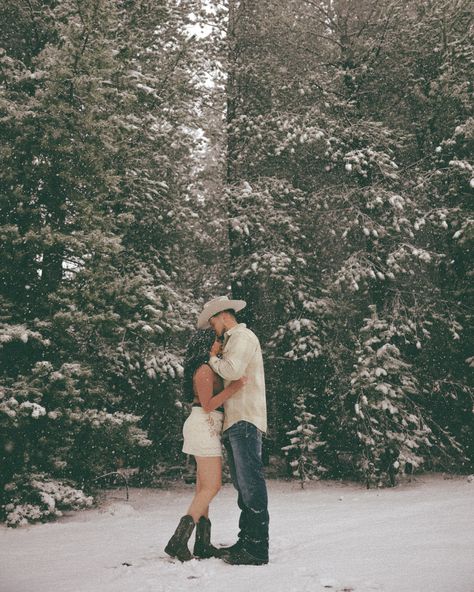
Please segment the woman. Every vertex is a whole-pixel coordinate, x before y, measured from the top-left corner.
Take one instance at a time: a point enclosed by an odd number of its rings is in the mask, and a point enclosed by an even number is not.
[[[225,389],[221,379],[208,365],[209,353],[215,339],[215,333],[211,330],[201,330],[194,335],[187,348],[184,367],[184,393],[192,402],[192,410],[183,427],[183,453],[195,455],[197,469],[196,492],[185,516],[181,518],[176,531],[164,549],[167,554],[182,561],[190,560],[192,556],[188,548],[188,541],[196,525],[196,539],[193,553],[195,557],[204,558],[219,556],[219,550],[210,544],[210,534],[211,524],[208,516],[209,504],[221,487],[222,459],[221,434],[223,422],[223,403],[239,390],[246,382],[245,377],[230,383]]]

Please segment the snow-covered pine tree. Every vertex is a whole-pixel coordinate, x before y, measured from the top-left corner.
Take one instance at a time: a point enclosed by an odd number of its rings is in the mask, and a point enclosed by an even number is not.
[[[470,88],[471,46],[464,39],[469,26],[467,2],[449,6],[442,2],[415,2],[392,6],[365,0],[352,7],[342,1],[303,4],[274,1],[258,4],[234,3],[238,16],[231,48],[228,125],[232,189],[230,193],[230,249],[234,284],[250,302],[253,320],[265,336],[275,322],[279,325],[276,339],[272,339],[276,385],[271,404],[272,414],[285,416],[287,393],[295,376],[312,387],[315,380],[322,381],[318,392],[327,393],[326,427],[331,433],[323,438],[332,448],[335,472],[342,470],[336,458],[352,456],[350,437],[337,431],[338,425],[348,425],[339,401],[349,387],[358,329],[368,303],[374,303],[390,323],[398,318],[393,344],[403,359],[414,363],[412,370],[426,391],[447,393],[437,410],[437,418],[441,419],[446,400],[457,398],[455,420],[438,422],[437,440],[452,449],[449,431],[462,432],[464,444],[472,439],[468,412],[471,394],[462,365],[472,357],[457,337],[468,323],[451,310],[467,309],[447,285],[443,297],[438,287],[445,263],[454,259],[458,284],[463,286],[469,265],[460,251],[439,243],[422,230],[426,215],[448,231],[448,213],[437,210],[448,193],[446,180],[453,178],[451,203],[455,194],[467,195],[471,166],[466,155],[469,139]],[[469,251],[469,223],[466,218],[465,231],[456,222],[451,242]],[[307,356],[317,355],[325,372],[314,372],[314,363],[301,366],[298,361],[305,347]],[[428,166],[433,154],[446,155],[443,167]],[[442,356],[449,350],[444,370],[430,389]],[[425,417],[430,417],[431,395],[421,401]],[[441,445],[433,448],[433,459],[447,456]],[[458,156],[453,157],[452,130],[456,128]],[[279,51],[267,52],[276,35],[279,39]],[[443,379],[453,361],[457,376]],[[452,334],[448,350],[443,343]],[[425,187],[418,191],[418,177]],[[468,294],[455,291],[463,300]],[[458,127],[446,125],[452,119]],[[328,375],[332,384],[323,384]],[[306,325],[298,331],[301,319]]]
[[[372,485],[395,485],[397,474],[409,466],[410,470],[420,468],[427,459],[435,442],[434,436],[420,404],[420,390],[411,365],[404,360],[399,348],[393,342],[394,332],[389,322],[378,316],[375,305],[370,305],[371,315],[360,329],[357,353],[358,357],[351,378],[351,387],[345,402],[352,407],[352,421],[355,425],[358,442],[357,459],[357,466],[368,487]]]
[[[314,423],[316,416],[307,409],[307,401],[311,398],[311,394],[307,394],[300,393],[296,398],[294,405],[294,428],[286,433],[290,438],[290,443],[282,448],[288,459],[292,474],[299,479],[302,488],[304,488],[305,483],[311,480],[319,477],[324,470],[318,462],[316,451],[318,447],[325,444],[320,441],[318,430]]]
[[[418,295],[418,313],[411,318],[419,325],[416,362],[419,381],[425,392],[426,410],[432,417],[433,425],[450,450],[448,434],[453,435],[471,460],[463,460],[463,455],[456,457],[441,448],[436,451],[434,466],[447,470],[471,471],[474,457],[474,436],[472,370],[469,365],[472,356],[473,298],[473,214],[472,197],[474,189],[474,121],[472,80],[474,76],[474,47],[467,32],[472,25],[469,0],[461,0],[454,4],[441,2],[412,2],[410,10],[404,11],[403,34],[387,48],[391,61],[403,69],[409,93],[400,86],[390,85],[401,117],[412,123],[414,135],[414,159],[409,178],[409,193],[417,207],[413,230],[417,245],[423,245],[427,251],[438,253],[431,266],[430,288],[425,291],[422,305]],[[377,73],[376,85],[386,76],[393,80],[396,71],[391,68]],[[416,58],[411,52],[416,43]]]
[[[180,346],[191,315],[190,294],[179,282],[180,267],[193,233],[184,227],[189,214],[181,206],[189,166],[184,164],[193,142],[186,105],[191,96],[190,72],[184,66],[187,49],[183,3],[157,2],[134,4],[106,0],[51,3],[35,0],[27,4],[11,0],[0,7],[1,66],[0,171],[0,233],[3,251],[0,263],[0,354],[2,385],[0,396],[0,515],[12,524],[51,518],[70,500],[80,505],[88,497],[71,491],[123,463],[149,467],[158,457],[173,458],[178,454],[181,411],[177,395],[180,371]],[[59,492],[54,507],[49,496],[53,490]],[[139,54],[148,55],[141,65],[137,61]],[[153,446],[143,427],[153,433]]]
[[[32,3],[28,12],[20,3],[10,2],[4,8],[14,19],[14,31],[2,52],[2,171],[0,175],[2,243],[6,254],[1,267],[2,334],[0,354],[2,375],[0,500],[2,517],[11,525],[54,517],[61,508],[79,507],[86,498],[77,487],[104,468],[112,466],[120,451],[135,449],[152,444],[137,426],[140,417],[119,412],[104,402],[104,392],[97,377],[97,357],[89,356],[96,342],[93,329],[88,340],[74,339],[74,328],[63,323],[68,314],[78,313],[72,295],[82,291],[86,283],[74,282],[87,262],[107,261],[122,249],[113,224],[107,223],[100,208],[106,195],[116,191],[106,118],[107,92],[105,82],[113,69],[113,49],[104,38],[104,31],[116,15],[105,2],[75,4],[67,1],[46,9],[48,16],[44,18],[44,3]],[[110,333],[114,317],[102,309],[101,324]],[[64,308],[58,303],[60,292],[70,295]],[[21,32],[33,27],[35,35],[22,37]],[[82,318],[98,313],[91,306]]]
[[[474,244],[474,222],[472,200],[474,189],[474,118],[460,109],[460,113],[453,113],[451,122],[455,127],[450,135],[434,147],[425,170],[420,170],[413,188],[419,209],[416,223],[417,233],[425,237],[432,247],[447,255],[436,265],[437,283],[428,321],[425,328],[420,364],[422,371],[421,375],[427,394],[429,410],[440,429],[452,434],[472,459],[474,455],[474,421],[472,415],[474,392],[471,378],[472,370],[473,314],[470,304],[474,298],[472,279],[474,272],[472,252]],[[468,111],[464,87],[457,87],[453,97],[453,70],[448,67],[453,57],[448,53],[446,63],[441,72],[440,97],[449,92],[450,101],[456,99]],[[444,469],[452,468],[470,470],[469,463],[442,456],[438,465]],[[467,57],[474,53],[471,47],[468,53],[457,67],[457,71],[466,66]]]

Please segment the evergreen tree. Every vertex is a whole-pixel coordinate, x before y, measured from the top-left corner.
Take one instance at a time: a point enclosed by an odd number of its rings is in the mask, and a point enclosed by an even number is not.
[[[466,414],[472,395],[466,381],[468,330],[461,337],[460,330],[471,323],[460,322],[468,293],[463,293],[454,308],[461,316],[447,312],[453,294],[441,298],[440,274],[446,261],[452,260],[447,247],[422,230],[427,219],[442,230],[450,227],[423,177],[438,185],[444,174],[427,166],[441,141],[452,134],[441,113],[448,113],[452,122],[464,121],[469,111],[470,47],[463,41],[469,26],[465,1],[449,7],[444,3],[396,3],[389,6],[368,0],[351,7],[345,2],[280,3],[276,0],[257,5],[245,2],[231,3],[229,24],[228,143],[230,250],[234,290],[249,301],[249,319],[266,339],[276,321],[280,326],[270,341],[275,362],[271,370],[283,380],[269,379],[277,387],[269,406],[277,419],[288,413],[286,394],[296,380],[322,394],[326,425],[320,425],[326,445],[320,453],[333,461],[333,470],[339,473],[341,455],[353,456],[347,467],[350,474],[359,463],[351,451],[356,425],[346,416],[350,437],[338,431],[337,413],[349,413],[344,403],[358,355],[356,343],[367,305],[374,305],[388,324],[395,327],[394,338],[402,359],[413,361],[413,375],[428,393],[437,393],[442,383],[460,402],[449,406],[451,419],[438,423],[449,437],[466,442],[473,429],[466,426]],[[429,466],[464,463],[457,445],[433,451],[424,459]],[[458,369],[455,380],[432,381],[437,372],[426,371],[444,351],[444,362]],[[450,166],[466,173],[462,187],[468,190],[469,163],[464,159],[460,167],[453,161]],[[425,416],[430,417],[433,400],[429,394],[420,401]],[[409,93],[401,79],[415,81]],[[284,439],[284,424],[277,422],[281,429],[274,437]],[[446,331],[453,336],[446,356]],[[437,191],[447,197],[446,184]],[[278,51],[274,51],[274,37],[279,39]],[[457,265],[462,278],[466,270]]]
[[[305,401],[306,397],[301,393],[297,398],[294,404],[296,428],[286,432],[290,438],[290,443],[282,448],[285,454],[290,459],[290,465],[292,469],[292,474],[300,480],[301,487],[304,488],[304,484],[312,479],[317,478],[320,473],[325,470],[319,465],[315,452],[316,447],[325,443],[319,441],[317,429],[312,422],[316,416],[312,413],[308,411]]]
[[[191,295],[178,276],[192,250],[193,229],[184,227],[190,210],[181,204],[189,177],[185,176],[194,142],[190,126],[193,101],[192,69],[186,67],[189,46],[186,28],[188,6],[168,2],[134,5],[112,2],[32,2],[28,11],[21,2],[10,0],[1,10],[16,21],[12,32],[2,19],[1,51],[1,153],[5,166],[0,174],[2,256],[1,277],[2,466],[0,484],[3,514],[11,524],[54,516],[51,505],[40,500],[57,485],[67,499],[74,486],[91,485],[95,477],[124,463],[148,468],[163,457],[172,461],[178,453],[181,416],[179,385],[182,337],[195,311],[190,304]]]
[[[346,400],[353,406],[352,421],[356,424],[358,443],[356,456],[358,468],[364,477],[368,487],[372,484],[380,485],[387,483],[395,486],[397,471],[403,471],[406,465],[416,469],[421,465],[432,447],[434,439],[420,408],[419,400],[420,390],[410,364],[403,360],[399,349],[393,342],[394,332],[388,323],[378,317],[375,305],[371,305],[372,314],[361,329],[359,347],[356,351],[358,357],[351,379],[351,388]]]

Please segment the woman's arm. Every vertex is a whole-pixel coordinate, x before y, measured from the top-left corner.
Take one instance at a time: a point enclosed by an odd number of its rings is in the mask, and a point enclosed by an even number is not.
[[[196,372],[194,376],[194,386],[195,392],[199,399],[203,410],[208,413],[219,407],[235,393],[242,388],[246,381],[245,376],[232,382],[215,396],[213,396],[213,389],[214,373],[209,366],[203,364]]]

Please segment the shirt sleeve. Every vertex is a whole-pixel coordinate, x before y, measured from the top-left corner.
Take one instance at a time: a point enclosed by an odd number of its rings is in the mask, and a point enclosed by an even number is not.
[[[243,376],[250,361],[255,352],[256,347],[251,338],[241,334],[235,334],[230,337],[226,345],[225,350],[221,358],[215,356],[211,356],[209,363],[213,370],[223,378],[229,381],[237,380]]]

